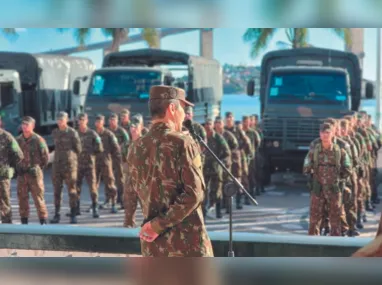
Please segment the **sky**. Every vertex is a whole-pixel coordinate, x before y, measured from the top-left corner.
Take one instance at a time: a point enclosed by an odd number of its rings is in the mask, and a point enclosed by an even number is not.
[[[288,42],[284,29],[281,28],[274,36],[267,49],[261,54],[254,59],[250,57],[250,44],[244,42],[242,38],[245,28],[220,28],[214,30],[214,39],[213,48],[214,58],[218,60],[222,64],[227,63],[231,64],[260,65],[262,56],[269,51],[277,49],[277,42],[280,41]],[[35,53],[64,48],[69,47],[73,47],[78,45],[73,34],[73,29],[69,29],[62,33],[53,28],[36,28],[34,29],[18,28],[18,37],[12,38],[5,37],[0,35],[0,50],[5,51],[26,52]],[[161,41],[161,48],[165,49],[185,52],[199,56],[199,49],[200,43],[198,30],[177,35],[165,37]],[[364,49],[365,53],[364,66],[364,78],[371,80],[376,80],[376,40],[377,30],[374,28],[365,29]],[[344,50],[344,45],[342,40],[329,29],[314,28],[309,30],[309,38],[308,42],[316,47],[329,48],[340,50]],[[71,55],[87,57],[93,61],[97,68],[101,67],[103,54],[101,50],[77,53]],[[93,29],[92,33],[87,42],[88,43],[94,43],[111,39],[106,37],[103,34],[100,29]],[[119,50],[128,50],[148,47],[145,42],[123,45]]]

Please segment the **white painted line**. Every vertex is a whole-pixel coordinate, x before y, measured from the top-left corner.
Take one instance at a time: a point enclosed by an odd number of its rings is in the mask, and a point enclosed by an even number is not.
[[[286,223],[288,224],[282,224],[281,226],[284,228],[292,230],[303,230],[303,227],[299,224],[290,224]]]
[[[274,191],[268,191],[264,194],[271,196],[285,196],[286,194],[286,192]]]
[[[272,185],[268,186],[264,187],[264,188],[266,191],[271,190],[277,189],[276,188],[276,186],[275,185]]]
[[[300,194],[302,197],[310,197],[310,193],[309,193],[304,192]]]

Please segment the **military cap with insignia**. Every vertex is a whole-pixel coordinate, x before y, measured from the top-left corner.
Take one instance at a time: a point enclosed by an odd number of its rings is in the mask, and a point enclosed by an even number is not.
[[[69,116],[68,115],[66,112],[60,111],[62,112],[59,112],[57,116],[57,120],[61,120],[68,119]]]
[[[101,114],[97,114],[96,116],[96,120],[104,120],[105,118],[105,116]]]
[[[182,89],[175,87],[162,85],[158,85],[156,86],[152,86],[150,90],[150,101],[159,100],[169,100],[174,99],[179,100],[183,102],[187,105],[189,106],[193,106],[195,105],[185,99],[185,91]],[[151,104],[153,103],[152,101]]]
[[[120,115],[129,115],[130,113],[131,112],[127,109],[123,109],[120,113]]]
[[[118,119],[118,115],[115,113],[111,113],[109,117],[109,119]]]
[[[34,124],[35,122],[35,121],[32,117],[28,116],[24,116],[22,119],[22,123],[30,124]]]

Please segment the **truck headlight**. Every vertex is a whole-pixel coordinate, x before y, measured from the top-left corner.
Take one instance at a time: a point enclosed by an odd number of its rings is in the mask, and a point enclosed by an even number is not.
[[[278,141],[274,141],[273,144],[273,146],[277,148],[278,146],[279,148],[280,144]]]

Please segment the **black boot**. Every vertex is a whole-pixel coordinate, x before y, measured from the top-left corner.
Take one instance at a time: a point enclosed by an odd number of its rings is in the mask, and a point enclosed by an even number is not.
[[[55,215],[51,221],[50,219],[50,223],[54,224],[58,224],[60,221],[60,208],[56,208],[55,213]]]
[[[348,232],[348,236],[351,237],[355,237],[360,235],[360,233],[355,229],[353,230],[349,230]]]
[[[42,225],[46,225],[47,223],[46,219],[40,219],[40,224]]]
[[[221,207],[222,201],[218,201],[216,204],[216,217],[217,219],[221,219],[222,218]]]
[[[75,207],[71,208],[71,211],[70,224],[77,224],[77,218],[76,216],[78,207]]]
[[[239,210],[243,209],[243,207],[241,203],[242,203],[241,201],[242,195],[241,193],[237,193],[236,196],[236,209]]]
[[[366,214],[366,212],[362,213],[362,219],[364,223],[367,223],[368,222]]]
[[[118,213],[118,211],[114,203],[113,202],[111,209],[111,213],[116,214],[114,213]]]
[[[98,206],[97,203],[93,203],[92,206],[93,218],[99,218]]]
[[[77,204],[76,215],[78,215],[76,216],[81,215],[80,206],[80,200],[78,200]]]
[[[362,217],[360,216],[362,216],[360,212],[357,213],[357,218],[356,227],[359,229],[363,229],[364,227],[362,221]]]
[[[21,223],[24,224],[28,224],[28,218],[21,218]]]

